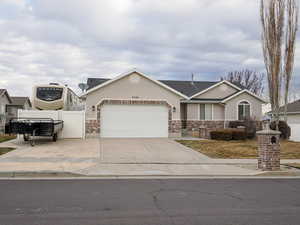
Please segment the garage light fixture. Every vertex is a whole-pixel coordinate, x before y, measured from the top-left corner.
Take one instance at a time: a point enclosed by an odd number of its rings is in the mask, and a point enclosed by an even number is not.
[[[95,111],[95,106],[93,104],[92,109],[92,111]]]
[[[172,109],[173,109],[173,112],[176,112],[176,107],[174,105]]]

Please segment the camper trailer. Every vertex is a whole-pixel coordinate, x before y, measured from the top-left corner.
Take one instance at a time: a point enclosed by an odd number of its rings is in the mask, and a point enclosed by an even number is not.
[[[33,94],[32,98],[33,108],[37,110],[63,110],[67,111],[74,110],[74,111],[78,110],[82,110],[83,108],[81,101],[81,99],[77,96],[75,92],[74,92],[67,86],[60,85],[57,83],[51,83],[48,85],[37,85],[33,87]]]

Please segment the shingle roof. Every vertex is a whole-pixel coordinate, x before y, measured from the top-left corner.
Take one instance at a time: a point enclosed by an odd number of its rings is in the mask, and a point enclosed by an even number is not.
[[[195,82],[188,81],[184,81],[166,80],[159,80],[159,81],[185,95],[190,97],[191,96],[210,87],[210,86],[214,85],[219,82],[200,81],[193,81]]]
[[[25,106],[24,105],[26,101],[29,101],[30,107],[31,105],[31,103],[28,97],[11,97],[12,101],[11,105]]]
[[[159,80],[159,81],[168,86],[183,94],[187,96],[191,96],[210,87],[210,86],[214,85],[219,82],[201,81],[193,81],[195,82],[188,81],[168,80]],[[88,78],[87,83],[88,87],[87,91],[88,90],[105,82],[111,79],[101,78]]]
[[[88,88],[86,89],[88,90],[105,82],[111,79],[101,78],[88,78],[87,81]]]
[[[296,101],[288,104],[287,107],[287,112],[289,113],[300,112],[300,99]],[[282,106],[281,108],[280,106],[280,111],[283,112],[284,108],[284,106]]]

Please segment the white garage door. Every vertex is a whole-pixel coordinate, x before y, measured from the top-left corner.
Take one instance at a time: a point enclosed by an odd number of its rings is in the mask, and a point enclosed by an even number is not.
[[[161,105],[104,105],[101,107],[100,120],[100,131],[101,137],[132,137],[130,138],[139,137],[168,137],[168,107]]]
[[[295,141],[300,142],[300,123],[289,123],[289,125],[291,128],[291,135],[290,140],[291,140]]]

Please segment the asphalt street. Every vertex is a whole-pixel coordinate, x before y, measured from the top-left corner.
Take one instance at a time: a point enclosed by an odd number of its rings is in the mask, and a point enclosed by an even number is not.
[[[0,225],[104,225],[142,225],[155,224],[167,225],[171,224],[180,225],[199,224],[212,225],[296,225],[300,224],[300,179],[171,179],[103,180],[77,180],[0,180]]]

